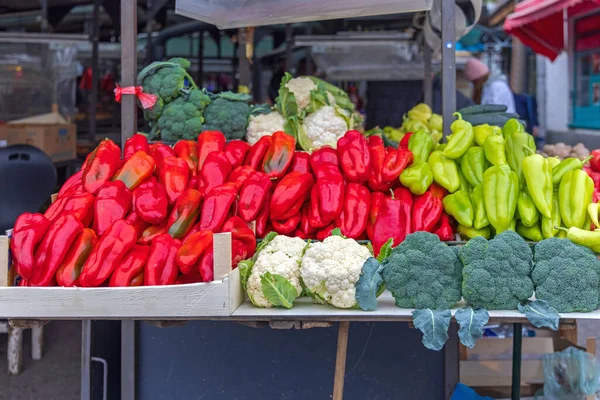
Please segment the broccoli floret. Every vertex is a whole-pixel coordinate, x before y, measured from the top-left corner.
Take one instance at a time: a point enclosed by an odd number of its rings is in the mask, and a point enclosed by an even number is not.
[[[589,312],[595,310],[599,302],[599,294],[600,262],[592,251],[587,248],[572,243],[569,239],[549,238],[536,244],[534,250],[534,267],[531,275],[535,288],[536,298],[546,301],[560,312]]]
[[[192,88],[196,88],[196,84],[186,70],[190,65],[188,60],[176,58],[163,62],[154,62],[142,70],[138,75],[138,81],[142,86],[145,92],[154,94],[160,97],[165,103],[169,103],[179,96],[183,90]]]
[[[150,123],[154,122],[158,120],[162,114],[164,107],[164,102],[162,98],[158,97],[156,102],[153,107],[143,110],[144,118],[144,119]]]
[[[175,141],[180,139],[195,140],[202,130],[202,125],[204,121],[203,114],[206,105],[210,103],[209,95],[200,90],[196,89],[192,89],[187,96],[180,97],[169,103],[164,107],[163,112],[156,125],[162,139],[166,141]]]
[[[518,304],[530,298],[533,294],[533,283],[529,275],[531,270],[532,260],[532,251],[528,244],[515,231],[505,231],[489,241],[482,237],[475,237],[459,250],[459,256],[464,266],[463,270],[462,293],[466,301],[473,307],[482,307],[489,310],[505,309],[510,310],[517,309]]]
[[[215,130],[220,131],[225,135],[228,140],[238,139],[242,139],[246,132],[250,111],[250,107],[248,103],[250,97],[240,96],[238,101],[238,95],[228,92],[219,95],[207,106],[204,112],[204,118],[206,122],[206,126],[204,130]]]
[[[410,308],[448,309],[461,299],[461,276],[462,265],[453,249],[439,240],[438,236],[424,231],[420,231],[407,236],[405,240],[393,250],[383,263],[383,276],[387,289],[393,294],[397,307]]]

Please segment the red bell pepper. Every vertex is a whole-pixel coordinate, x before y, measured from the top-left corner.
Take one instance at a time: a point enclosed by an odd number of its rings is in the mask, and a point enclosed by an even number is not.
[[[72,190],[83,187],[82,178],[84,170],[80,170],[69,178],[63,185],[60,189],[58,193],[57,198],[64,197],[66,193],[68,193]]]
[[[259,170],[272,141],[271,136],[263,136],[251,147],[245,159],[244,164],[254,169],[255,170]]]
[[[213,247],[213,232],[209,230],[204,230],[195,233],[187,237],[182,243],[176,254],[176,262],[179,267],[182,274],[186,275],[199,274],[199,262],[204,254]]]
[[[308,203],[308,222],[310,227],[314,229],[318,229],[323,228],[328,225],[330,221],[326,221],[321,215],[319,204],[319,188],[315,185],[311,188],[310,200]]]
[[[592,170],[597,171],[595,172],[600,172],[600,149],[596,149],[591,152],[592,158],[589,163]]]
[[[148,154],[150,153],[150,149],[148,141],[146,136],[138,133],[136,133],[131,137],[126,140],[123,153],[123,160],[125,161],[132,157],[137,151],[142,151]]]
[[[287,219],[282,221],[272,220],[271,222],[273,226],[274,231],[279,234],[286,235],[291,233],[295,231],[301,220],[301,215],[299,211],[298,213]]]
[[[361,133],[355,130],[351,130],[338,140],[337,148],[343,173],[348,180],[352,182],[357,182],[361,183],[366,182],[370,174],[370,155],[367,141]]]
[[[367,143],[369,147],[378,146],[384,146],[384,144],[383,140],[380,136],[372,135],[367,138]]]
[[[184,236],[192,227],[198,218],[202,196],[200,192],[194,189],[186,189],[176,202],[172,210],[168,220],[168,232],[173,238],[178,239]]]
[[[198,142],[191,140],[180,140],[174,145],[173,149],[177,157],[184,160],[189,167],[191,176],[195,176],[198,171]]]
[[[104,184],[110,181],[121,166],[121,152],[119,147],[110,139],[104,139],[93,152],[88,161],[82,177],[84,188],[92,194],[96,194]]]
[[[413,134],[413,132],[407,132],[403,137],[399,143],[398,149],[408,149],[408,143],[410,138]]]
[[[132,203],[132,196],[131,192],[122,181],[114,181],[108,183],[99,191],[94,204],[94,229],[98,235],[102,236],[105,231],[109,228],[114,221],[123,219],[130,210]]]
[[[198,267],[199,273],[202,277],[202,282],[210,282],[214,280],[214,250],[211,246],[205,253],[202,257]]]
[[[432,232],[439,221],[443,213],[443,205],[442,201],[447,192],[434,182],[424,194],[415,197],[412,216],[412,232],[423,231]]]
[[[199,227],[202,230],[211,230],[216,233],[222,226],[228,215],[229,211],[237,196],[237,187],[232,183],[226,183],[212,189],[206,196],[203,204],[200,218]]]
[[[185,284],[201,283],[203,280],[202,276],[198,273],[193,274],[191,275],[187,275],[179,274],[176,279],[175,283],[176,285]]]
[[[114,180],[119,180],[124,182],[127,188],[131,190],[135,189],[140,184],[154,173],[155,167],[155,161],[150,155],[143,151],[138,151],[129,158],[115,176]]]
[[[93,195],[82,188],[78,188],[63,197],[56,200],[46,211],[44,215],[51,221],[55,221],[60,216],[66,214],[72,215],[83,223],[86,227],[90,225],[94,215],[94,203],[95,199]],[[111,183],[107,183],[109,186]]]
[[[282,131],[277,131],[271,136],[272,140],[262,162],[262,169],[270,179],[279,179],[285,174],[291,165],[293,159],[296,142],[293,136],[289,135]]]
[[[323,220],[327,222],[333,221],[339,216],[342,211],[344,203],[344,180],[342,175],[339,171],[338,167],[331,163],[324,162],[314,166],[313,169],[317,178],[315,185],[317,189],[317,196],[320,214]]]
[[[339,158],[337,150],[329,146],[324,146],[312,152],[310,156],[310,164],[313,171],[316,171],[317,167],[318,167],[324,163],[330,163],[334,165],[339,168]]]
[[[169,204],[174,204],[177,199],[184,191],[187,187],[190,173],[189,167],[185,161],[176,157],[168,157],[163,160],[159,173],[159,180],[165,187]]]
[[[369,146],[370,162],[370,175],[368,179],[368,186],[371,191],[378,191],[387,192],[392,188],[392,183],[384,181],[382,174],[386,155],[385,147],[382,145],[377,145]],[[376,136],[372,136],[369,138],[378,137]]]
[[[276,186],[270,202],[270,216],[271,220],[285,221],[299,213],[302,206],[307,198],[314,183],[312,175],[307,173],[304,174],[296,172],[291,172],[283,177]]]
[[[265,201],[265,207],[262,208],[256,218],[255,223],[255,231],[257,237],[264,238],[269,232],[270,226],[269,228],[270,214],[270,204],[272,196],[272,192],[268,192],[267,197]]]
[[[145,245],[150,245],[154,239],[158,236],[163,234],[168,233],[168,227],[167,222],[169,221],[165,221],[159,225],[153,225],[144,230],[141,235],[138,242]]]
[[[216,151],[219,152],[223,152],[225,148],[226,139],[222,132],[216,131],[203,131],[198,137],[198,172],[201,171],[207,158],[209,154]]]
[[[23,213],[17,219],[14,226],[10,244],[12,255],[14,259],[18,274],[24,279],[30,279],[33,273],[35,262],[34,254],[37,247],[44,238],[52,222],[43,215],[38,213]]]
[[[400,175],[406,167],[412,163],[413,159],[413,155],[411,151],[407,149],[397,149],[389,148],[389,152],[385,156],[381,173],[382,178],[384,182],[394,182],[398,181]]]
[[[233,169],[234,169],[240,166],[244,163],[245,158],[251,147],[250,143],[240,140],[232,140],[225,145],[225,154]]]
[[[402,202],[398,199],[385,196],[382,203],[379,211],[377,215],[373,229],[373,238],[371,239],[374,253],[375,256],[379,255],[380,249],[390,238],[393,239],[393,245],[394,247],[400,244],[406,237],[405,222],[400,219],[402,214]]]
[[[137,212],[133,211],[126,216],[125,221],[127,222],[135,228],[137,233],[137,236],[140,237],[144,231],[145,230],[151,225],[147,222],[142,219]]]
[[[221,185],[227,181],[227,178],[231,172],[232,166],[224,152],[219,152],[215,151],[208,155],[200,172],[200,184],[198,188],[199,191],[204,194],[210,192],[215,187]]]
[[[385,197],[384,193],[380,192],[371,192],[371,206],[369,210],[369,216],[367,222],[366,229],[365,231],[369,240],[373,240],[373,232],[376,220],[379,213],[383,204]]]
[[[84,265],[91,253],[98,240],[95,232],[91,229],[85,228],[76,238],[61,265],[58,269],[55,276],[58,285],[66,287],[78,286],[79,276]]]
[[[162,234],[154,239],[150,248],[147,262],[144,271],[144,283],[146,286],[167,285],[174,284],[179,272],[179,269],[176,263],[176,254],[181,245],[181,242],[167,234]]]
[[[254,172],[243,185],[239,193],[239,199],[238,204],[239,206],[238,213],[243,220],[247,222],[254,221],[262,209],[269,206],[266,202],[268,194],[271,188],[271,180],[265,173],[259,172]]]
[[[135,228],[124,220],[117,220],[112,224],[100,238],[91,253],[83,268],[79,277],[79,284],[84,287],[96,287],[101,285],[107,280],[129,250],[135,245],[137,238],[137,233]]]
[[[239,240],[232,240],[231,259],[233,269],[237,268],[238,264],[243,260],[248,259],[248,255],[247,250],[244,246],[243,242]]]
[[[336,220],[336,226],[340,228],[342,235],[349,238],[356,239],[361,236],[366,228],[371,202],[371,196],[369,190],[364,186],[358,183],[352,182],[346,185],[344,199],[344,204],[342,212]]]
[[[255,171],[254,169],[248,166],[240,166],[234,169],[233,169],[229,176],[228,175],[227,182],[235,183],[233,184],[237,187],[239,191],[246,181]]]
[[[335,224],[332,223],[324,228],[316,232],[316,239],[320,241],[324,240],[328,237],[332,235],[332,233],[335,228]]]
[[[144,282],[144,269],[150,253],[150,246],[134,245],[124,256],[121,262],[113,272],[109,282],[109,286],[114,287],[123,287],[142,286]]]
[[[194,175],[189,178],[188,183],[186,188],[189,189],[195,189],[197,190],[200,185],[201,181],[200,176],[198,175]]]
[[[150,154],[155,160],[156,166],[156,170],[160,172],[161,165],[162,167],[163,160],[169,157],[177,157],[175,151],[169,146],[165,144],[161,143],[155,143],[150,146]]]
[[[433,233],[437,235],[441,241],[450,241],[455,240],[455,232],[451,221],[451,217],[447,214],[443,213],[437,225],[433,230]]]
[[[301,219],[300,224],[297,231],[301,231],[303,234],[303,239],[307,239],[315,233],[317,229],[311,226],[310,221],[310,217],[311,203],[307,202],[302,206],[301,213]]]
[[[56,219],[49,227],[44,237],[38,247],[35,253],[34,262],[35,267],[32,272],[31,277],[28,281],[28,286],[49,286],[57,271],[77,237],[84,229],[83,224],[72,215],[66,214]]]
[[[413,200],[413,195],[408,188],[403,187],[399,187],[393,191],[393,198],[399,200],[401,204],[400,209],[400,215],[398,223],[399,224],[403,225],[405,235],[412,233],[412,224]]]
[[[222,228],[222,232],[231,232],[233,241],[239,241],[242,245],[243,249],[242,253],[246,255],[243,259],[249,258],[254,255],[256,248],[256,237],[254,233],[240,217],[234,216],[225,222]]]
[[[166,219],[168,215],[168,205],[167,194],[164,186],[155,177],[151,177],[133,191],[133,206],[135,211],[142,220],[155,225],[160,223]]]
[[[306,152],[300,151],[295,151],[293,160],[290,168],[290,172],[311,173],[310,164],[310,154]]]

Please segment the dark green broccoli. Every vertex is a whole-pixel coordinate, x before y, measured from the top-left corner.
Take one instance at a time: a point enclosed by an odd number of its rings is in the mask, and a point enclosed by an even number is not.
[[[203,116],[203,112],[210,101],[208,94],[201,90],[197,89],[193,89],[185,96],[179,97],[166,105],[156,125],[157,130],[160,134],[162,140],[169,141],[176,141],[180,139],[195,140],[201,131],[204,120]]]
[[[462,265],[453,249],[440,241],[437,235],[423,231],[419,231],[409,235],[400,245],[393,249],[391,253],[383,262],[383,276],[387,289],[393,294],[397,307],[411,308],[449,309],[461,299],[461,276]]]
[[[228,140],[238,139],[242,139],[246,132],[250,110],[249,102],[251,98],[249,95],[237,94],[230,92],[225,92],[214,96],[212,101],[206,108],[204,112],[205,125],[202,130],[216,130],[222,132]]]
[[[464,266],[463,270],[462,293],[466,301],[473,307],[480,307],[490,310],[505,309],[510,310],[517,309],[518,304],[527,300],[533,295],[533,283],[529,275],[531,270],[532,262],[532,250],[523,238],[513,231],[505,231],[488,241],[482,237],[475,237],[460,249],[459,256]]]
[[[599,292],[600,262],[592,251],[587,248],[574,244],[568,239],[550,238],[537,243],[534,248],[534,265],[531,276],[535,287],[536,298],[546,301],[560,312],[590,312],[597,308],[599,300]]]
[[[142,86],[145,92],[154,94],[160,97],[165,104],[171,102],[180,95],[182,91],[197,87],[190,75],[185,71],[190,65],[190,61],[180,58],[174,58],[164,62],[153,62],[142,70],[138,75],[137,80]]]

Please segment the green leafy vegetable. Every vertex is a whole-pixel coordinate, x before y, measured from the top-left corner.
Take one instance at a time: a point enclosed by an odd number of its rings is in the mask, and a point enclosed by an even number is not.
[[[228,100],[232,101],[249,102],[253,99],[252,98],[249,94],[243,93],[236,93],[229,91],[225,92],[223,92],[218,95],[218,97]]]
[[[277,108],[284,118],[298,117],[299,113],[298,107],[295,96],[285,85],[294,77],[290,74],[286,73],[282,79],[278,93],[278,97],[276,100]]]
[[[431,350],[439,351],[444,345],[448,338],[448,332],[451,316],[450,310],[417,309],[413,311],[413,325],[420,330],[423,334],[422,342],[425,347]]]
[[[356,295],[355,295],[357,303],[360,309],[367,311],[371,311],[376,309],[378,292],[383,285],[383,279],[381,275],[382,268],[379,262],[375,258],[371,257],[365,261],[362,270],[361,275],[356,285]]]
[[[340,228],[336,228],[332,230],[331,235],[332,236],[339,236],[345,238],[345,237],[342,233]]]
[[[253,259],[255,262],[260,252],[277,236],[277,232],[270,232],[257,244],[256,251],[253,257]]]
[[[250,115],[254,116],[264,114],[270,114],[272,110],[271,106],[267,104],[259,104],[251,107],[251,110]]]
[[[282,276],[277,274],[273,274],[267,272],[260,277],[262,290],[265,297],[273,306],[277,307],[292,308],[293,303],[298,296],[296,289],[289,281]]]
[[[238,263],[238,268],[240,275],[241,284],[244,290],[247,290],[247,285],[248,279],[251,273],[253,265],[254,265],[254,261],[250,259],[246,259],[248,260],[243,260]]]
[[[558,311],[543,300],[536,300],[534,301],[518,305],[518,310],[523,314],[525,314],[526,318],[535,326],[539,328],[547,327],[557,332],[560,316]]]
[[[391,238],[381,247],[379,255],[377,257],[377,261],[382,262],[389,256],[392,250],[393,242],[393,238]]]
[[[483,336],[483,328],[489,319],[489,314],[484,308],[473,308],[469,307],[467,308],[462,308],[457,310],[455,314],[455,319],[459,325],[459,329],[458,333],[461,343],[467,347],[472,348],[475,346],[475,341]]]

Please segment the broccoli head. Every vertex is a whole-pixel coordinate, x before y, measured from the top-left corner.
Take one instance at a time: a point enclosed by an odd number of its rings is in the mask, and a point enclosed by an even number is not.
[[[164,103],[169,103],[179,96],[183,90],[197,87],[193,80],[186,70],[190,65],[189,61],[180,58],[176,58],[163,62],[154,62],[143,69],[138,75],[138,80],[144,89],[145,92],[154,94],[160,97]]]
[[[410,308],[449,309],[461,299],[461,276],[462,265],[458,258],[455,250],[440,241],[437,235],[423,231],[419,231],[407,236],[405,240],[393,250],[383,263],[383,276],[387,289],[393,294],[397,307]]]
[[[489,241],[482,237],[475,237],[460,249],[459,256],[464,266],[463,270],[462,293],[466,301],[473,307],[482,307],[489,310],[505,309],[510,310],[517,309],[518,304],[527,300],[533,295],[533,283],[529,275],[531,270],[532,260],[532,250],[523,238],[513,231],[506,231],[497,235]]]
[[[250,97],[228,92],[217,95],[213,100],[206,108],[204,112],[204,118],[207,124],[202,130],[215,130],[220,131],[225,135],[228,140],[241,139],[245,136],[250,112],[250,108],[249,103]]]
[[[204,92],[198,89],[192,89],[187,96],[180,97],[169,103],[164,108],[161,116],[158,120],[156,127],[160,134],[162,140],[169,141],[175,141],[180,139],[195,140],[202,130],[202,125],[204,121],[203,114],[204,109],[210,102],[209,96]]]
[[[534,249],[534,265],[531,276],[535,287],[536,298],[546,301],[560,312],[589,312],[595,310],[599,301],[599,294],[600,262],[592,251],[587,248],[572,243],[569,239],[549,238],[537,243]]]

